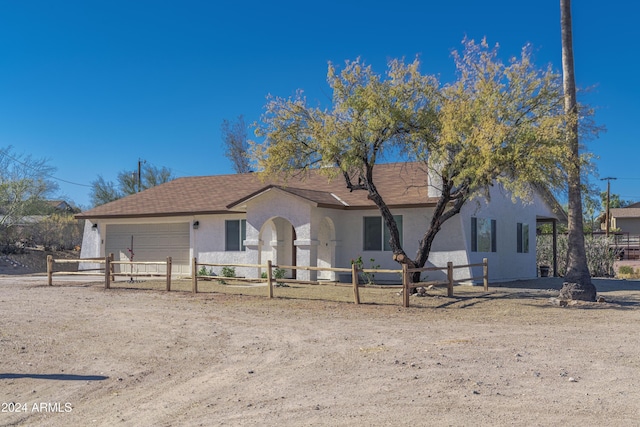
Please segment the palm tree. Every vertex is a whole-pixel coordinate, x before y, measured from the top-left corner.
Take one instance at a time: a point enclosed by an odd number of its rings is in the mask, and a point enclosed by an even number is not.
[[[571,156],[568,169],[568,237],[567,268],[564,284],[560,294],[561,298],[594,301],[596,297],[596,289],[592,282],[588,268],[584,243],[581,190],[578,121],[578,109],[576,95],[572,40],[571,3],[570,0],[560,0],[561,14],[562,56],[563,80],[565,103],[565,110],[568,126],[567,142],[571,150]]]

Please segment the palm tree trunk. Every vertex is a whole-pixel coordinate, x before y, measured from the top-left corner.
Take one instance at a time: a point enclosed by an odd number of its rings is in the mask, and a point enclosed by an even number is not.
[[[596,288],[592,283],[587,263],[584,241],[582,210],[578,123],[578,112],[575,81],[572,40],[571,4],[569,0],[560,0],[561,12],[562,52],[563,80],[565,103],[565,111],[568,125],[567,142],[571,150],[568,172],[568,242],[566,279],[560,294],[561,298],[595,301],[596,295]]]

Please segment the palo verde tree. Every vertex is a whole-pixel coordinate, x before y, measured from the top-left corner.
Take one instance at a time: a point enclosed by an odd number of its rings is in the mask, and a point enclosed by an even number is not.
[[[343,177],[348,188],[367,192],[368,197],[376,204],[390,232],[390,244],[396,261],[418,267],[425,266],[434,239],[444,223],[459,213],[464,204],[476,197],[489,195],[489,188],[497,183],[511,191],[515,197],[530,198],[533,186],[542,185],[558,188],[564,181],[562,160],[566,158],[561,79],[550,68],[537,69],[532,62],[529,48],[524,48],[519,58],[513,58],[506,64],[499,60],[496,48],[489,48],[485,41],[479,44],[465,39],[463,53],[453,53],[459,77],[453,83],[441,86],[435,77],[421,74],[418,61],[408,64],[395,60],[390,62],[385,76],[376,74],[359,60],[348,62],[339,74],[333,65],[329,65],[328,82],[333,91],[333,103],[330,109],[310,107],[300,92],[290,99],[270,98],[256,134],[264,137],[263,142],[253,144],[253,153],[263,173],[288,177],[310,168],[319,168],[320,172]],[[389,156],[419,162],[430,171],[430,185],[437,187],[439,198],[414,257],[410,259],[401,245],[395,220],[384,200],[377,190],[373,172],[376,164]]]

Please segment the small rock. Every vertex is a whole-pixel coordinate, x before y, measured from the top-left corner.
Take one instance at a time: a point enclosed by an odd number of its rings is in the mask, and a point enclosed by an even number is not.
[[[577,379],[573,378],[574,377],[569,377],[568,380],[570,382],[577,382]]]
[[[603,296],[599,296],[597,300],[597,302],[602,303],[606,302],[605,298]]]
[[[549,302],[554,305],[561,307],[565,307],[568,305],[568,301],[566,300],[561,299],[552,297],[552,298],[549,299]]]

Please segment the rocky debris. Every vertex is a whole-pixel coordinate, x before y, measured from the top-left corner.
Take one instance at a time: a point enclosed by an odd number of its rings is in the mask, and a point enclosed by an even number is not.
[[[0,254],[0,274],[16,275],[25,274],[46,273],[47,269],[47,256],[51,255],[56,259],[76,259],[80,256],[78,251],[47,251],[40,249],[30,249],[25,249],[24,253],[14,254]],[[55,267],[56,271],[77,271],[78,264],[57,264]]]
[[[563,300],[576,300],[593,302],[596,301],[596,290],[595,286],[591,283],[582,284],[576,283],[564,282],[561,290],[560,291],[559,298]]]
[[[553,297],[551,298],[549,298],[549,302],[554,305],[561,307],[565,307],[568,305],[568,301],[566,300],[561,299]]]
[[[10,257],[5,255],[0,257],[0,264],[2,264],[6,267],[11,268],[27,268],[27,266],[15,260]]]

